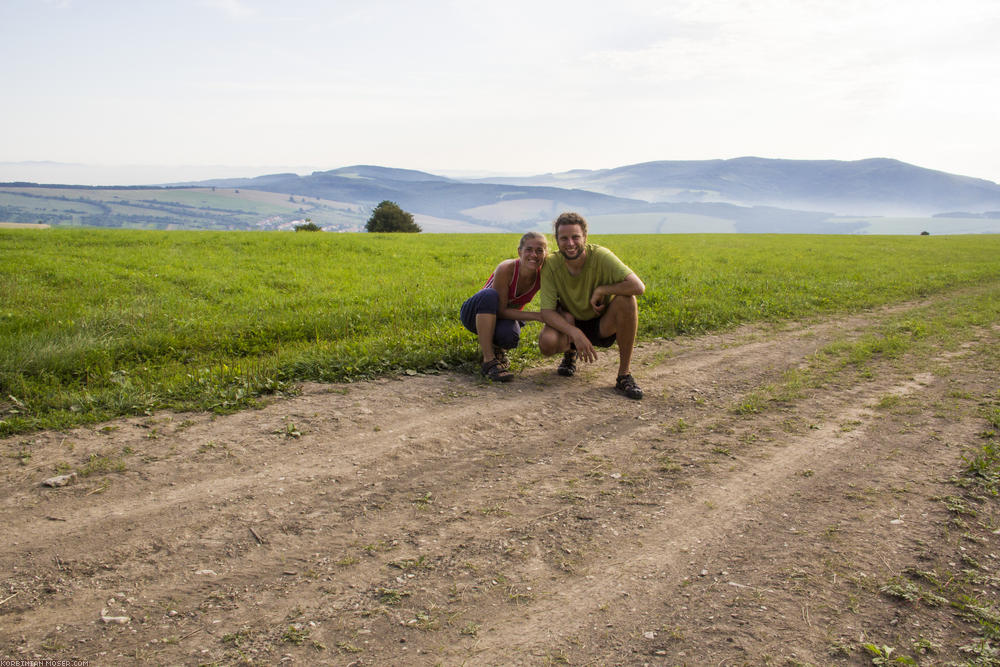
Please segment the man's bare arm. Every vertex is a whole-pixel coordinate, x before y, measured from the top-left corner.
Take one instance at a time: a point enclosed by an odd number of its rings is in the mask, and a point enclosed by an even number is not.
[[[596,351],[586,335],[577,327],[569,323],[560,312],[552,309],[542,309],[540,313],[543,323],[567,336],[574,345],[581,360],[588,362],[596,361],[597,357]]]
[[[645,289],[645,285],[635,273],[631,273],[623,280],[615,284],[597,286],[592,294],[590,301],[592,307],[600,316],[607,305],[603,302],[607,296],[638,296],[644,293]]]

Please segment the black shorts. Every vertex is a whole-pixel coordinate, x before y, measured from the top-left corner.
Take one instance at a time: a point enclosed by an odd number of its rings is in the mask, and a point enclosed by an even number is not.
[[[599,331],[600,317],[587,320],[583,320],[575,319],[575,326],[580,329],[594,346],[606,348],[612,346],[616,341],[616,335],[612,334],[606,337],[601,337]]]

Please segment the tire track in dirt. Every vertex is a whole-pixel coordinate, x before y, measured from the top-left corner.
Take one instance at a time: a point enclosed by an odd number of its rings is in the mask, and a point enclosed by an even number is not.
[[[882,395],[910,396],[934,381],[886,369],[878,381],[799,402],[795,417],[819,427],[789,434],[782,430],[783,413],[739,418],[730,409],[747,394],[797,367],[833,338],[854,337],[890,311],[768,332],[747,328],[726,334],[643,345],[636,355],[637,374],[648,395],[641,403],[618,398],[605,384],[613,374],[612,354],[568,381],[546,367],[525,370],[511,386],[489,386],[467,376],[416,377],[331,388],[311,386],[299,397],[275,402],[261,410],[226,416],[187,415],[121,420],[106,434],[95,428],[33,436],[31,472],[8,470],[0,523],[18,542],[0,545],[0,571],[11,572],[5,585],[20,595],[0,612],[8,632],[0,653],[18,655],[72,635],[75,653],[116,664],[138,654],[153,662],[237,661],[236,648],[271,663],[284,652],[310,650],[281,638],[290,622],[311,621],[304,631],[330,649],[323,661],[430,664],[541,662],[561,651],[629,662],[630,651],[650,643],[643,633],[661,631],[665,599],[678,608],[710,577],[700,575],[707,563],[737,562],[732,535],[754,536],[756,550],[771,553],[776,508],[798,504],[805,468],[816,481],[832,478],[866,456],[867,435],[878,421],[865,406]],[[99,476],[63,490],[38,489],[44,467],[66,458],[65,441],[75,442],[74,457],[130,446],[138,454],[101,494]],[[99,623],[97,613],[111,595],[137,618],[129,632]],[[760,573],[731,566],[734,591],[768,590],[770,568]],[[246,634],[244,647],[221,641],[224,633]],[[150,643],[167,635],[183,638],[173,643]]]
[[[825,423],[815,425],[807,434],[790,438],[764,457],[749,461],[745,467],[700,479],[682,492],[683,499],[651,498],[662,509],[651,513],[640,531],[625,540],[604,546],[601,561],[573,581],[561,581],[558,589],[526,611],[519,610],[493,622],[505,630],[496,637],[482,640],[476,649],[486,655],[544,655],[543,647],[551,646],[554,638],[586,634],[588,625],[599,617],[602,626],[628,624],[628,612],[619,618],[601,610],[616,604],[625,595],[629,600],[629,608],[657,606],[658,601],[673,594],[681,581],[705,574],[691,568],[691,556],[697,552],[703,562],[712,562],[729,546],[724,543],[745,526],[763,521],[759,507],[780,505],[780,499],[788,495],[793,480],[805,470],[821,479],[829,469],[842,467],[845,460],[857,460],[857,450],[866,445],[865,423],[873,421],[872,409],[858,406],[868,404],[881,395],[907,396],[933,380],[929,374],[897,384],[869,386],[863,393],[841,397],[842,403],[824,407],[840,410]],[[854,431],[838,435],[837,425],[848,422],[859,425]],[[638,626],[633,633],[642,634]]]

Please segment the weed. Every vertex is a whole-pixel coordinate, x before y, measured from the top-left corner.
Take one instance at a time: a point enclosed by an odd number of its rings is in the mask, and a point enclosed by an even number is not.
[[[732,407],[732,411],[738,415],[745,415],[756,414],[762,412],[767,402],[767,399],[762,391],[757,391],[749,394]]]
[[[496,516],[504,517],[512,515],[509,511],[505,510],[501,504],[498,503],[493,505],[484,507],[479,509],[479,512],[485,516]]]
[[[78,471],[81,477],[87,477],[96,474],[116,472],[123,472],[126,468],[125,463],[119,458],[113,458],[109,456],[92,453],[85,464]]]
[[[336,644],[337,648],[347,653],[355,654],[360,653],[364,650],[363,649],[350,643],[346,641],[341,641]]]
[[[439,627],[439,621],[437,617],[432,614],[430,610],[424,610],[416,613],[414,618],[411,624],[421,630],[426,631],[437,630]]]
[[[1000,445],[991,441],[986,443],[972,459],[963,456],[963,460],[966,464],[965,475],[977,482],[993,495],[997,495],[1000,490]]]
[[[18,460],[19,465],[24,466],[28,465],[32,456],[30,451],[22,445],[18,452],[9,455],[10,457]]]
[[[902,399],[899,395],[890,394],[882,397],[876,403],[874,408],[881,410],[889,410],[897,406],[901,403]]]
[[[975,660],[967,664],[974,665],[992,666],[1000,664],[1000,648],[996,647],[991,644],[989,639],[983,638],[979,638],[972,643],[961,647],[960,646],[959,651],[968,655],[974,656]]]
[[[690,428],[690,424],[689,424],[682,418],[678,418],[676,422],[668,427],[667,430],[674,433],[682,433]]]
[[[421,555],[416,558],[401,559],[396,561],[391,561],[386,565],[405,571],[410,571],[416,569],[424,569],[429,568],[425,555]]]
[[[982,631],[991,639],[1000,639],[1000,613],[989,604],[967,595],[961,595],[950,604],[967,620],[978,623]]]
[[[912,582],[898,577],[896,577],[881,588],[880,592],[886,595],[910,602],[922,602],[928,606],[935,607],[945,604],[949,601],[942,597],[924,590]]]
[[[361,548],[369,555],[373,555],[376,553],[387,552],[395,548],[394,545],[383,540],[365,545]]]
[[[968,507],[964,499],[954,496],[948,496],[941,499],[949,511],[955,514],[960,515],[976,516],[978,514],[976,510]]]
[[[871,643],[864,643],[863,648],[868,651],[871,657],[873,665],[879,666],[899,664],[906,665],[917,665],[918,663],[912,658],[908,656],[901,656],[891,657],[896,649],[884,645],[880,647]]]
[[[302,433],[292,422],[288,422],[283,430],[277,431],[274,433],[282,435],[286,438],[291,439],[297,439],[301,437]]]
[[[681,466],[671,460],[670,456],[664,454],[657,457],[658,464],[656,468],[657,471],[663,473],[675,473],[681,470]]]
[[[477,636],[482,625],[474,623],[470,623],[465,626],[459,631],[461,635],[466,636],[475,637]]]
[[[300,624],[292,624],[286,628],[281,637],[283,642],[290,643],[297,645],[301,645],[309,636],[309,630]]]
[[[392,606],[400,604],[403,598],[410,596],[409,592],[402,591],[395,589],[381,588],[376,589],[376,597],[379,602],[383,604]]]

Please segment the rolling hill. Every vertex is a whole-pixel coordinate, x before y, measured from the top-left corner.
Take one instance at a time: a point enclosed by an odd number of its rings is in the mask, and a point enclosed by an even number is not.
[[[582,170],[517,178],[455,179],[419,171],[360,165],[307,174],[279,173],[250,178],[221,179],[138,188],[63,186],[16,183],[0,185],[0,221],[120,227],[220,229],[288,229],[307,218],[332,231],[360,231],[373,206],[389,199],[413,214],[426,232],[518,232],[546,228],[559,212],[573,209],[587,216],[595,233],[745,232],[749,233],[1000,233],[1000,184],[923,168],[890,159],[872,159],[849,162],[782,160],[749,157],[726,160],[652,162],[601,170]]]

